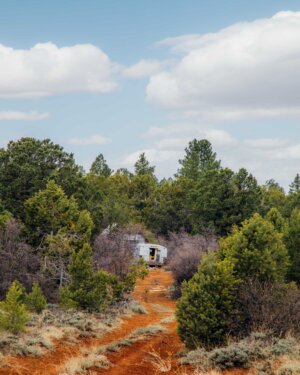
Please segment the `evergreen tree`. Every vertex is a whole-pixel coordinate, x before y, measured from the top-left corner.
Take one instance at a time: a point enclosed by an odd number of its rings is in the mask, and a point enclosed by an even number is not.
[[[137,161],[134,166],[135,170],[135,174],[139,176],[140,175],[145,175],[149,174],[153,176],[154,174],[155,168],[154,166],[150,166],[150,164],[145,155],[145,153],[141,153]]]
[[[94,272],[92,261],[92,248],[86,243],[78,252],[74,252],[72,256],[72,261],[69,267],[70,283],[60,290],[60,298],[62,305],[63,305],[69,308],[77,308],[100,311],[104,309],[115,300],[120,298],[122,293],[122,284],[118,282],[116,276],[107,273],[103,271]]]
[[[202,345],[207,346],[219,344],[225,341],[234,312],[233,303],[238,282],[234,275],[234,265],[227,260],[221,261],[215,261],[215,259],[209,259],[200,266],[198,271],[189,282],[184,282],[182,292],[182,296],[177,305],[178,332],[181,339],[188,348],[196,348]]]
[[[42,238],[49,234],[55,234],[63,228],[70,230],[74,225],[75,221],[78,219],[79,213],[77,202],[73,197],[68,198],[60,186],[59,186],[52,180],[47,183],[46,189],[40,191],[27,200],[25,204],[26,214],[26,225],[36,244]]]
[[[24,219],[24,210],[23,205],[25,201],[35,193],[44,188],[49,180],[52,179],[62,187],[68,196],[72,195],[79,190],[82,184],[82,171],[75,163],[73,155],[65,152],[62,147],[52,142],[48,139],[44,140],[39,140],[27,137],[19,140],[9,142],[7,149],[0,149],[0,198],[5,204],[6,209],[10,211],[14,217]]]
[[[270,222],[271,222],[276,230],[281,233],[284,233],[286,229],[286,221],[282,215],[278,210],[277,208],[271,208],[268,212],[265,218]]]
[[[254,214],[252,218],[243,222],[241,228],[234,227],[232,233],[226,238],[221,240],[220,245],[220,254],[222,259],[229,259],[234,265],[234,269],[236,274],[239,279],[244,280],[248,278],[256,278],[261,281],[280,282],[284,280],[289,266],[289,259],[287,250],[282,239],[283,235],[274,228],[273,224],[263,218],[258,214]]]
[[[218,234],[224,235],[230,231],[233,224],[239,223],[240,217],[237,208],[238,202],[235,197],[235,189],[232,181],[234,174],[230,169],[226,168],[224,169],[213,169],[204,171],[201,177],[190,193],[190,206],[192,210],[191,218],[194,231],[200,233],[208,228],[214,231]]]
[[[202,171],[218,168],[220,167],[220,161],[216,161],[216,154],[217,153],[213,152],[211,143],[207,140],[204,139],[200,140],[195,139],[190,142],[188,146],[185,150],[186,155],[185,155],[184,159],[178,160],[181,167],[178,171],[178,176],[181,176],[189,178],[193,180],[198,180]]]
[[[258,211],[261,199],[261,190],[256,180],[253,175],[248,173],[248,172],[245,168],[241,168],[233,177],[232,182],[234,186],[235,203],[237,214],[237,223],[241,222],[248,218],[256,212]]]
[[[293,182],[291,183],[290,188],[290,193],[292,193],[299,192],[300,190],[300,176],[298,172],[295,177]]]
[[[179,232],[183,230],[186,232],[191,232],[192,228],[191,221],[191,211],[189,203],[189,193],[193,186],[193,181],[184,177],[180,177],[175,180],[165,180],[160,183],[151,194],[148,200],[147,205],[144,211],[145,222],[148,228],[152,230],[156,233],[167,235],[170,232]]]
[[[296,282],[300,285],[300,210],[296,209],[292,213],[288,224],[288,228],[285,237],[285,243],[287,247],[290,258],[290,265],[288,273],[288,279]]]
[[[29,310],[33,311],[39,314],[40,313],[47,307],[47,301],[38,283],[34,283],[31,291],[26,297],[26,305],[28,306]]]
[[[7,293],[5,301],[0,302],[0,327],[13,333],[13,334],[17,334],[24,330],[26,324],[31,318],[28,312],[24,303],[24,288],[17,282],[13,282]]]
[[[109,167],[105,159],[104,158],[103,154],[99,154],[96,158],[94,162],[92,164],[90,169],[90,173],[100,176],[107,177],[109,177],[113,172]]]

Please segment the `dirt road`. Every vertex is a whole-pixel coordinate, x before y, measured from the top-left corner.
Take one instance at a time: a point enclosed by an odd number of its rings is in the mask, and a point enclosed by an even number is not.
[[[14,365],[12,369],[0,370],[0,375],[58,375],[58,369],[67,361],[79,355],[83,348],[88,349],[95,346],[110,344],[127,337],[134,331],[139,328],[160,324],[165,327],[165,331],[138,341],[129,346],[122,348],[119,352],[111,353],[107,355],[113,366],[107,370],[103,369],[93,369],[89,370],[88,374],[123,375],[147,375],[165,372],[171,375],[178,373],[178,359],[176,355],[183,347],[176,333],[176,324],[174,320],[175,303],[168,296],[167,291],[172,283],[172,279],[171,274],[163,270],[151,270],[146,278],[139,282],[133,294],[134,299],[144,306],[148,314],[138,314],[125,318],[120,326],[106,334],[100,339],[84,339],[75,347],[67,347],[62,343],[57,345],[55,350],[41,357],[23,357],[11,358],[10,363]]]

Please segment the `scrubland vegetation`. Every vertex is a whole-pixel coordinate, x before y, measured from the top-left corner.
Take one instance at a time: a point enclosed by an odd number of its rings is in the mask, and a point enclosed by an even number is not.
[[[55,346],[55,339],[63,338],[71,344],[81,336],[101,335],[118,322],[118,317],[127,312],[146,314],[146,308],[130,301],[130,295],[138,278],[144,278],[147,273],[145,263],[134,260],[132,246],[127,239],[129,234],[142,234],[150,242],[158,241],[169,248],[168,267],[175,280],[170,294],[178,301],[176,315],[179,336],[190,352],[185,352],[180,362],[191,364],[199,372],[221,370],[232,367],[253,368],[259,374],[293,375],[300,373],[300,349],[297,343],[300,335],[300,175],[295,177],[287,194],[273,179],[260,186],[254,176],[244,169],[235,172],[221,165],[209,142],[205,140],[194,140],[189,143],[176,175],[173,179],[159,181],[154,174],[155,170],[142,153],[137,161],[133,173],[125,169],[112,171],[101,154],[95,160],[88,173],[76,164],[73,156],[48,140],[42,141],[30,138],[24,138],[0,150],[0,347],[2,354],[41,355]],[[104,353],[114,348],[98,348],[96,361],[93,351],[65,364],[59,371],[67,374],[76,373],[76,365],[83,370],[90,366],[104,368],[110,366]],[[135,342],[137,335],[150,335],[150,331],[146,329],[114,344],[116,350]],[[169,362],[158,362],[157,366],[168,372]],[[161,323],[172,323],[174,319],[169,315]],[[158,353],[152,352],[152,362],[159,359]],[[153,326],[153,332],[160,332],[160,326]]]

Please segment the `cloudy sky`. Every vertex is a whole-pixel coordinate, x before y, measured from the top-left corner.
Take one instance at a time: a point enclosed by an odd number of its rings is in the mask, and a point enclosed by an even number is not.
[[[76,161],[87,169],[97,154],[103,153],[112,168],[125,167],[131,169],[139,154],[144,151],[155,166],[159,177],[171,177],[177,171],[177,162],[188,142],[194,138],[208,138],[225,165],[235,169],[245,167],[257,176],[260,183],[272,177],[287,187],[300,168],[300,0],[254,0],[250,1],[232,0],[156,0],[1,0],[0,9],[0,146],[4,147],[9,140],[27,136],[50,138],[75,154]]]

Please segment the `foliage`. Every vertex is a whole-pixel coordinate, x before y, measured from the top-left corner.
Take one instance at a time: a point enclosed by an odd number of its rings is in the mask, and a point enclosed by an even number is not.
[[[41,313],[47,306],[47,302],[45,297],[38,283],[34,283],[31,291],[26,297],[26,304],[29,309],[29,310],[33,311],[37,313]]]
[[[77,308],[100,311],[105,309],[110,304],[121,297],[122,293],[122,285],[120,284],[115,276],[103,271],[94,271],[92,264],[92,252],[91,248],[87,243],[77,252],[73,252],[71,264],[69,266],[70,283],[61,289],[60,294],[61,304],[69,308]]]
[[[159,234],[168,235],[169,232],[178,232],[182,230],[189,232],[192,230],[191,217],[191,210],[189,206],[189,192],[193,186],[193,182],[189,179],[182,177],[175,180],[164,180],[153,189],[150,193],[144,213],[145,222],[148,228]]]
[[[148,270],[145,262],[141,257],[138,261],[131,266],[129,271],[126,276],[124,282],[124,289],[126,292],[130,292],[133,290],[137,280],[139,279],[143,279],[147,276],[148,272]]]
[[[77,203],[73,197],[68,198],[61,187],[51,180],[47,184],[45,189],[38,192],[28,199],[25,204],[26,214],[26,225],[31,237],[33,238],[33,242],[36,243],[43,238],[50,234],[54,234],[63,229],[67,231],[73,230],[75,222],[78,218],[79,212]]]
[[[42,141],[32,138],[23,138],[17,141],[12,141],[8,143],[7,149],[0,149],[0,197],[5,203],[6,208],[17,218],[24,218],[23,203],[35,193],[42,189],[44,189],[49,179],[54,179],[57,183],[61,185],[68,195],[75,193],[80,188],[82,176],[80,168],[76,165],[72,154],[66,153],[61,146],[53,143],[48,139]]]
[[[274,227],[278,232],[283,233],[285,232],[287,224],[285,219],[282,215],[277,208],[274,207],[270,209],[266,215],[265,219],[272,223]]]
[[[220,165],[220,162],[216,160],[216,153],[213,152],[211,143],[205,139],[199,140],[194,139],[190,142],[188,146],[185,150],[186,155],[185,155],[184,159],[178,161],[181,167],[178,171],[178,176],[182,176],[188,178],[192,180],[197,181],[201,175],[202,171],[218,169]]]
[[[257,278],[261,280],[278,281],[282,281],[286,274],[289,264],[289,259],[287,251],[282,239],[282,234],[279,233],[270,222],[264,219],[258,214],[254,214],[252,218],[243,222],[241,228],[234,227],[232,232],[227,238],[220,240],[220,254],[222,259],[229,259],[234,265],[235,272],[238,277],[243,280],[248,277]]]
[[[113,172],[109,167],[105,160],[103,155],[101,154],[99,154],[96,158],[94,162],[92,164],[90,169],[90,173],[92,173],[92,174],[105,177],[109,177],[112,173]]]
[[[296,209],[292,213],[288,224],[288,228],[285,235],[285,242],[288,252],[290,259],[290,266],[288,272],[288,279],[297,282],[299,285],[300,281],[300,250],[299,252],[300,246],[300,210]]]
[[[229,328],[229,325],[234,313],[233,304],[237,282],[234,276],[234,265],[227,260],[219,261],[210,260],[205,264],[200,265],[199,270],[190,281],[183,283],[182,296],[177,305],[178,334],[188,348],[194,348],[200,345],[208,346],[223,343]]]
[[[297,173],[293,181],[290,186],[290,193],[298,193],[296,192],[300,191],[300,174],[298,173]]]
[[[0,302],[0,328],[4,329],[16,334],[24,330],[26,323],[30,320],[30,316],[23,301],[24,295],[24,291],[18,282],[13,282],[7,293],[5,301]]]
[[[151,166],[145,155],[145,153],[141,153],[139,157],[134,166],[136,175],[144,175],[148,174],[153,175],[154,173],[155,167]]]

